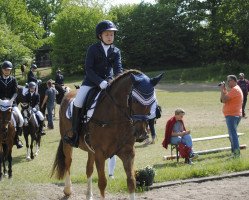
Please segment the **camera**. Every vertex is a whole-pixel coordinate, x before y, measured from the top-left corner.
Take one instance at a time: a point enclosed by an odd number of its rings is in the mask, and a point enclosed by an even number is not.
[[[225,81],[223,81],[219,83],[218,86],[225,85]]]

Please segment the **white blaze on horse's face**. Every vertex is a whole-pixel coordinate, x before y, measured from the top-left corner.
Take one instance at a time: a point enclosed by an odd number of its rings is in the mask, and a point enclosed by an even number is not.
[[[27,126],[28,124],[28,112],[29,111],[25,110],[23,112],[24,117],[23,115],[24,121],[24,126]]]

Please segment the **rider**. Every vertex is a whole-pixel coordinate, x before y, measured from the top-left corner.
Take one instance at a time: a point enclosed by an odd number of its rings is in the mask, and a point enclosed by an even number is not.
[[[83,106],[84,101],[87,94],[90,89],[94,87],[98,87],[103,90],[108,86],[108,82],[112,80],[113,75],[116,76],[122,73],[121,54],[119,49],[113,45],[115,33],[118,31],[114,23],[108,20],[104,20],[97,24],[96,29],[96,36],[99,41],[95,44],[91,45],[88,49],[85,64],[86,75],[82,84],[80,88],[77,93],[74,103],[73,107],[72,126],[73,136],[71,137],[64,135],[64,141],[74,147],[78,147],[78,138],[79,116],[80,110]]]
[[[43,131],[44,121],[44,117],[42,113],[39,109],[40,96],[39,93],[37,93],[35,92],[36,88],[36,83],[34,82],[30,82],[28,86],[29,90],[27,94],[25,96],[25,102],[29,104],[32,108],[34,113],[35,113],[36,118],[39,124],[39,131],[40,135],[45,135],[45,132]]]
[[[37,83],[38,81],[38,80],[35,75],[34,73],[37,68],[37,65],[36,64],[32,64],[29,73],[28,71],[27,79],[27,83],[33,82]]]
[[[34,73],[37,68],[37,65],[33,63],[31,66],[29,73],[28,71],[27,79],[27,83],[33,82],[37,84],[36,87],[36,93],[38,93],[38,85],[41,81],[39,78],[38,80]]]
[[[17,94],[18,89],[18,84],[16,78],[10,75],[13,67],[12,63],[9,61],[4,61],[2,64],[1,68],[2,73],[0,77],[0,99],[10,99],[14,96],[13,95]],[[15,101],[13,103],[13,110],[17,115],[19,119],[19,123],[16,128],[16,132],[14,140],[15,144],[16,145],[18,149],[23,147],[23,146],[18,136],[22,134],[22,128],[24,121],[24,120],[21,113],[18,108]]]
[[[57,83],[59,85],[63,86],[64,84],[64,76],[62,75],[61,70],[58,70],[56,74],[55,83]]]

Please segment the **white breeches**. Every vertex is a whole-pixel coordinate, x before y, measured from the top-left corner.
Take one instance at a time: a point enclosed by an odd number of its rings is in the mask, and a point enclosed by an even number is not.
[[[83,104],[85,100],[86,96],[88,92],[88,91],[93,87],[89,86],[82,85],[79,90],[78,90],[74,101],[74,105],[79,108],[82,108],[83,106]]]
[[[23,126],[24,120],[22,115],[17,106],[14,106],[13,109],[14,112],[17,113],[19,119],[19,123],[18,126],[21,127]]]
[[[44,116],[42,112],[41,111],[37,111],[35,114],[37,115],[40,121],[44,121]]]
[[[114,172],[116,164],[116,157],[114,154],[114,156],[108,159],[108,171],[109,175],[114,175]]]

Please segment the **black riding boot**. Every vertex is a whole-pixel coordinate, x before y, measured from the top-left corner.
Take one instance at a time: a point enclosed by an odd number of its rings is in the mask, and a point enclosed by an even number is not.
[[[79,148],[78,147],[78,143],[79,143],[78,139],[79,139],[78,133],[79,125],[79,117],[80,109],[82,109],[73,105],[73,109],[72,124],[72,129],[73,135],[74,136],[70,137],[67,135],[65,135],[63,139],[65,140],[63,141],[69,144],[73,147]]]
[[[46,134],[43,129],[44,127],[44,121],[39,121],[39,132],[41,136],[46,135]]]
[[[18,129],[17,129],[14,140],[14,142],[17,147],[17,149],[19,149],[23,147],[23,145],[21,141],[19,139],[18,133]],[[18,127],[18,128],[22,129],[19,127]]]

